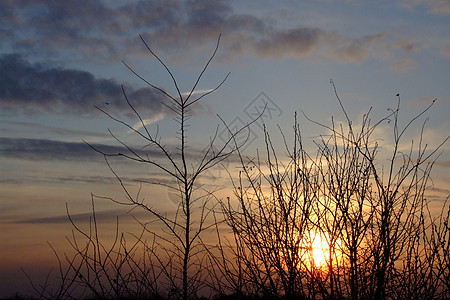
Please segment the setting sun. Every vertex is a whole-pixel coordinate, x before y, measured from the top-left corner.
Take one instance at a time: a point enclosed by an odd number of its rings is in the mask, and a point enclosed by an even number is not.
[[[339,255],[337,250],[339,247],[340,242],[339,239],[332,242],[329,233],[319,233],[311,231],[308,236],[307,240],[304,241],[305,249],[308,249],[307,254],[311,267],[317,268],[321,269],[326,267],[329,263],[331,257],[333,261],[337,259]],[[330,257],[330,244],[333,244],[332,249],[332,253]]]
[[[329,261],[329,238],[328,234],[324,233],[322,234],[311,232],[310,235],[311,246],[311,250],[310,257],[311,255],[311,260],[315,267],[323,267],[327,265],[327,261]]]

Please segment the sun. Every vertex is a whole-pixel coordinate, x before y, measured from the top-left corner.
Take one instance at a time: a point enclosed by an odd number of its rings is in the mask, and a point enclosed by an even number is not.
[[[335,266],[342,256],[341,250],[341,243],[340,239],[333,238],[329,233],[312,230],[302,235],[298,234],[298,256],[303,261],[303,266],[310,270],[314,270],[322,272],[329,270]]]
[[[326,266],[330,259],[329,251],[330,249],[329,243],[330,239],[328,233],[320,233],[310,232],[310,238],[311,248],[310,258],[314,266],[320,268]]]
[[[308,238],[305,242],[309,247],[307,247],[308,251],[307,256],[309,259],[309,263],[311,268],[319,269],[323,269],[330,268],[340,259],[341,255],[339,250],[341,243],[339,239],[333,240],[329,234],[325,232],[320,232],[310,231]]]

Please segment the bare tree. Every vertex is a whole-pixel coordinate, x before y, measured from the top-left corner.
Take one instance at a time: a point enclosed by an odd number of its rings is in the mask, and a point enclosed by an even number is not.
[[[172,145],[164,144],[157,125],[152,128],[145,123],[146,118],[136,108],[122,85],[122,93],[131,113],[139,120],[140,128],[115,116],[103,108],[95,107],[114,121],[128,129],[142,144],[132,145],[109,130],[110,136],[123,147],[123,151],[112,153],[97,145],[85,142],[91,148],[103,156],[108,167],[117,180],[124,193],[124,201],[118,198],[92,195],[92,215],[88,228],[83,228],[73,221],[68,211],[68,217],[73,227],[72,235],[68,240],[75,254],[64,254],[64,261],[53,248],[59,264],[59,286],[52,290],[46,282],[41,287],[31,282],[36,295],[41,298],[68,298],[86,295],[101,298],[117,298],[128,297],[132,298],[159,297],[183,299],[196,298],[199,290],[206,286],[209,280],[207,273],[208,265],[207,255],[208,247],[201,239],[202,233],[215,226],[216,219],[209,218],[216,204],[211,201],[214,195],[214,190],[210,190],[198,183],[200,177],[208,170],[219,164],[246,144],[250,133],[249,126],[259,118],[229,134],[226,140],[218,143],[219,124],[215,129],[210,140],[200,152],[189,151],[187,134],[192,110],[199,102],[222,86],[229,74],[214,88],[202,93],[197,92],[198,86],[219,48],[220,34],[215,49],[204,65],[188,93],[182,93],[178,82],[169,67],[153,51],[146,41],[140,36],[142,42],[148,51],[160,64],[170,77],[175,91],[175,96],[148,81],[124,61],[124,65],[136,76],[151,88],[160,93],[167,100],[163,104],[169,111],[178,127],[176,134],[179,143]],[[113,242],[108,246],[100,238],[94,203],[95,199],[109,200],[117,204],[130,207],[130,211],[137,207],[148,213],[151,221],[134,218],[141,227],[141,233],[125,235],[119,231],[118,220]],[[174,213],[169,213],[159,210],[146,201],[141,191],[144,185],[165,187],[178,196],[178,204]],[[138,179],[131,182],[121,176],[113,166],[113,158],[149,167],[165,177]],[[237,135],[241,143],[235,143]]]
[[[417,144],[413,142],[407,152],[401,152],[400,146],[408,129],[431,108],[434,102],[400,128],[399,122],[400,98],[397,107],[389,112],[387,116],[373,123],[370,117],[371,108],[362,118],[359,127],[353,124],[347,113],[332,81],[330,81],[345,118],[344,123],[336,123],[333,118],[330,125],[317,122],[306,117],[309,121],[325,129],[327,133],[314,141],[317,150],[313,156],[303,145],[300,128],[295,117],[292,146],[282,132],[286,156],[282,156],[272,143],[269,134],[265,130],[266,144],[264,159],[258,154],[255,159],[241,156],[241,171],[236,179],[232,179],[238,204],[233,206],[233,201],[223,202],[222,206],[226,222],[232,229],[234,240],[229,240],[220,250],[235,258],[236,264],[229,259],[215,260],[222,269],[227,270],[226,278],[232,290],[263,296],[314,299],[318,297],[328,299],[346,298],[357,299],[389,299],[419,297],[434,299],[448,297],[448,233],[448,205],[443,205],[443,213],[437,217],[429,212],[429,202],[425,196],[430,184],[430,172],[440,150],[450,137],[444,138],[441,144],[431,150],[422,142],[425,120],[419,135]],[[391,125],[393,138],[387,166],[382,161],[382,151],[374,134],[375,128]],[[313,239],[318,236],[326,242],[326,263],[321,266],[314,261]]]
[[[126,201],[110,199],[117,203],[142,208],[159,221],[163,226],[170,237],[165,237],[160,233],[149,228],[145,222],[141,224],[162,242],[158,245],[170,261],[170,266],[163,269],[172,286],[171,290],[179,292],[183,299],[195,296],[202,283],[202,272],[204,260],[201,255],[203,250],[200,246],[199,235],[213,225],[206,222],[210,214],[208,203],[212,193],[197,185],[198,178],[207,170],[218,164],[242,147],[246,140],[238,144],[231,143],[236,136],[246,130],[248,125],[232,133],[227,141],[218,146],[216,142],[219,127],[218,126],[205,150],[199,157],[193,157],[187,150],[187,139],[188,122],[193,106],[202,99],[217,90],[225,81],[229,74],[213,89],[200,95],[196,94],[196,89],[205,72],[216,54],[219,46],[220,35],[213,53],[209,58],[198,76],[189,93],[185,94],[181,92],[178,82],[169,68],[153,51],[141,35],[141,40],[151,55],[156,58],[168,73],[176,91],[176,95],[172,95],[165,90],[152,84],[128,65],[124,63],[131,72],[152,88],[158,91],[168,99],[168,103],[163,103],[174,115],[174,120],[178,125],[177,135],[179,142],[176,148],[167,146],[162,142],[157,127],[152,134],[140,112],[136,110],[124,89],[123,95],[130,109],[139,120],[143,130],[137,130],[131,125],[115,117],[101,108],[97,108],[115,121],[125,126],[143,141],[144,146],[134,147],[119,139],[111,132],[112,137],[124,147],[124,152],[118,153],[108,153],[90,144],[93,149],[103,155],[109,167],[118,180],[126,196]],[[146,203],[139,193],[133,194],[117,172],[113,168],[108,159],[112,157],[120,157],[133,162],[147,165],[158,170],[174,180],[175,184],[154,180],[139,180],[139,184],[154,184],[166,187],[177,192],[179,199],[178,209],[173,216],[168,216]],[[161,156],[153,157],[143,151],[150,148],[159,152]],[[181,276],[181,288],[176,282]]]

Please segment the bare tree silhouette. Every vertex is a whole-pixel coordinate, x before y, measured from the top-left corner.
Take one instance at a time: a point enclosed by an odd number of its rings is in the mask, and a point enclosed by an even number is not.
[[[117,229],[113,244],[108,248],[102,242],[98,234],[94,208],[91,223],[88,229],[81,229],[68,215],[75,232],[69,241],[76,254],[71,258],[66,256],[66,261],[69,265],[69,271],[63,272],[61,268],[62,263],[58,256],[60,267],[61,286],[57,292],[51,291],[44,285],[44,289],[34,288],[39,297],[62,297],[70,295],[69,288],[80,286],[100,298],[144,297],[164,295],[169,298],[195,298],[206,280],[204,270],[206,266],[204,243],[199,239],[203,232],[214,226],[214,219],[208,219],[215,204],[211,202],[212,191],[197,183],[203,173],[229,157],[246,143],[249,135],[244,133],[256,119],[231,133],[227,139],[219,144],[218,138],[219,124],[202,153],[194,153],[188,151],[188,126],[194,105],[220,88],[228,77],[229,72],[215,88],[202,93],[197,92],[198,86],[219,48],[220,34],[214,51],[205,64],[188,93],[182,93],[178,82],[170,69],[141,36],[141,40],[148,51],[163,67],[171,79],[176,95],[172,95],[164,89],[152,84],[125,62],[124,65],[136,76],[151,88],[162,94],[167,100],[164,104],[173,116],[173,120],[178,127],[176,134],[179,142],[175,145],[165,145],[159,133],[159,128],[150,128],[145,121],[145,117],[133,106],[133,102],[122,85],[123,96],[132,114],[139,120],[140,129],[99,107],[95,107],[114,121],[125,127],[140,140],[141,145],[135,146],[117,136],[109,129],[110,136],[124,149],[120,152],[110,153],[95,145],[86,142],[92,149],[103,156],[107,165],[116,178],[124,194],[124,201],[117,197],[92,196],[92,205],[97,198],[106,199],[121,205],[143,209],[154,219],[150,221],[135,220],[142,226],[142,233],[132,236],[134,242],[130,245],[125,243],[125,237]],[[160,180],[151,178],[135,180],[139,185],[137,191],[116,171],[111,162],[111,158],[117,158],[134,163],[148,166],[167,176],[168,180]],[[172,214],[159,210],[150,204],[141,194],[141,190],[144,185],[156,185],[165,187],[178,196],[177,210]],[[237,135],[244,137],[239,144],[233,143]],[[153,238],[150,245],[144,237],[148,233]],[[138,249],[144,252],[138,257]],[[80,239],[84,240],[85,244],[80,243]],[[155,219],[160,225],[155,225]]]
[[[306,119],[326,130],[326,134],[315,140],[315,155],[304,147],[300,128],[295,117],[293,138],[289,139],[279,130],[284,140],[284,157],[275,147],[266,129],[265,134],[266,149],[264,155],[257,154],[256,158],[241,157],[241,170],[237,178],[232,178],[237,206],[230,200],[221,203],[226,222],[232,230],[233,238],[222,242],[215,261],[228,290],[234,293],[279,298],[322,299],[444,299],[449,296],[448,280],[449,268],[448,223],[449,219],[448,204],[444,202],[440,216],[430,213],[426,193],[430,185],[430,175],[432,167],[448,137],[431,150],[423,142],[425,121],[422,125],[417,143],[412,142],[408,151],[402,152],[400,147],[407,130],[430,109],[434,102],[406,123],[402,129],[399,124],[400,98],[397,94],[397,107],[390,110],[387,116],[373,123],[370,117],[371,108],[363,117],[359,126],[353,125],[338,94],[333,81],[330,81],[346,121],[338,124],[333,118],[330,125],[314,121],[305,115]],[[325,239],[326,265],[319,265],[313,260],[313,236]],[[392,144],[381,149],[374,134],[379,126],[390,126],[393,134]],[[386,167],[380,155],[391,149]]]
[[[196,79],[189,93],[183,94],[175,77],[169,68],[152,50],[145,40],[140,36],[142,41],[149,53],[158,60],[170,76],[177,94],[173,96],[161,88],[152,84],[125,63],[126,67],[135,75],[152,88],[158,91],[168,98],[169,102],[165,106],[175,115],[174,120],[179,125],[177,133],[179,141],[176,152],[172,152],[167,146],[163,144],[157,130],[152,134],[141,115],[134,107],[125,90],[123,90],[124,97],[131,110],[140,121],[144,132],[137,130],[132,126],[118,119],[102,109],[98,108],[113,120],[125,126],[142,139],[145,144],[141,149],[152,147],[161,153],[162,158],[153,158],[148,155],[143,154],[137,149],[112,135],[124,148],[127,153],[107,153],[91,145],[92,148],[103,155],[109,167],[118,180],[126,195],[126,202],[110,199],[120,204],[140,207],[158,219],[168,231],[170,237],[162,237],[160,233],[151,230],[151,233],[163,239],[170,247],[160,245],[170,261],[170,273],[167,268],[162,268],[172,284],[171,291],[181,291],[182,298],[186,299],[195,295],[202,284],[202,278],[203,261],[199,238],[202,232],[209,228],[214,224],[208,224],[207,219],[210,214],[208,204],[212,191],[203,190],[196,185],[198,178],[207,170],[213,167],[230,156],[245,144],[245,139],[239,144],[232,144],[233,139],[247,129],[248,125],[241,128],[230,135],[227,141],[218,146],[216,142],[219,126],[215,132],[204,152],[198,160],[189,155],[187,151],[187,137],[188,123],[193,105],[205,97],[214,92],[225,82],[229,74],[214,88],[197,96],[196,89],[204,74],[217,52],[220,41],[220,35],[217,41],[216,47]],[[174,185],[152,180],[141,180],[140,184],[155,184],[165,186],[177,192],[179,199],[178,209],[174,216],[169,217],[150,206],[137,196],[133,196],[120,177],[113,169],[109,163],[107,158],[117,156],[139,163],[152,166],[175,180]],[[176,282],[180,273],[182,282],[181,289]],[[149,231],[147,224],[141,225]],[[196,223],[192,220],[196,216]]]

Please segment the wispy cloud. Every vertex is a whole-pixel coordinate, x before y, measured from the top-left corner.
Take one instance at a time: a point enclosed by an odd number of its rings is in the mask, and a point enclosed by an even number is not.
[[[450,161],[439,161],[439,160],[435,162],[435,166],[447,169],[450,169]]]
[[[213,89],[201,89],[199,90],[194,90],[191,94],[190,90],[189,92],[184,92],[180,94],[184,97],[190,96],[189,95],[190,93],[192,98],[193,97],[203,94],[209,93],[213,91]]]
[[[380,33],[378,34],[370,35],[359,37],[360,38],[349,39],[342,36],[336,36],[333,40],[336,42],[332,42],[337,46],[331,48],[330,53],[331,56],[335,57],[337,61],[344,62],[355,62],[359,63],[369,58],[377,47],[376,47],[380,42],[387,43],[387,39],[390,35],[386,33]]]
[[[446,45],[444,45],[440,51],[441,55],[445,57],[450,59],[450,42],[447,42]]]
[[[396,60],[391,67],[392,69],[397,71],[401,73],[404,73],[417,68],[419,66],[418,65],[417,61],[409,57],[405,57]]]
[[[412,9],[418,6],[421,6],[427,8],[427,12],[433,14],[442,15],[446,15],[450,14],[450,1],[446,0],[401,0],[400,5],[408,9]]]
[[[142,120],[142,122],[138,122],[132,126],[133,130],[130,129],[127,133],[133,133],[134,131],[138,131],[145,126],[147,126],[155,123],[161,120],[165,117],[165,114],[161,113],[159,113],[151,118],[145,119]]]

